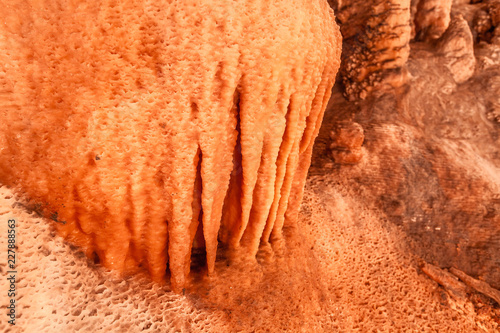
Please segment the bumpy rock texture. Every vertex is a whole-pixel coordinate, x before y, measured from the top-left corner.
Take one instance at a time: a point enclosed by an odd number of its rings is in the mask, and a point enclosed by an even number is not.
[[[330,147],[332,150],[332,156],[337,164],[355,164],[359,162],[363,155],[362,145],[364,140],[364,132],[362,126],[353,122],[345,121],[337,124],[337,126],[331,131],[330,136],[332,140]]]
[[[0,320],[0,332],[88,331],[95,332],[123,331],[134,332],[447,332],[499,332],[500,328],[500,108],[500,48],[493,19],[496,0],[454,0],[449,20],[439,6],[448,2],[434,2],[441,16],[429,13],[433,20],[426,31],[444,31],[438,39],[423,35],[410,43],[410,58],[399,68],[408,70],[407,83],[396,89],[383,85],[368,89],[364,100],[351,102],[343,98],[343,85],[334,89],[314,150],[298,223],[286,223],[282,229],[286,247],[270,246],[262,242],[255,260],[236,260],[227,247],[218,248],[215,273],[207,276],[203,237],[195,234],[191,276],[192,282],[182,294],[174,294],[168,284],[151,282],[147,274],[141,273],[118,279],[56,235],[51,224],[36,214],[37,210],[4,186],[0,188],[0,218],[17,218],[19,266],[18,296],[19,324],[13,329]],[[386,19],[400,20],[396,16],[380,17],[381,9],[372,4],[389,6],[396,1],[346,1],[333,2],[334,9],[343,8],[353,20],[343,20],[344,31],[356,22],[355,7],[360,9],[359,17],[381,23],[374,31],[386,31]],[[364,156],[356,164],[342,163],[342,155],[360,149]],[[6,4],[5,26],[15,27],[21,23]],[[374,56],[364,62],[371,70],[385,63],[369,62],[389,49],[373,47]],[[3,97],[24,86],[21,81],[4,83]],[[10,49],[0,54],[2,68],[14,65],[3,59],[13,59]],[[366,31],[359,30],[361,50],[371,43]],[[97,151],[93,157],[95,163],[105,160],[106,154]],[[420,1],[411,1],[412,23]],[[6,256],[0,256],[0,272],[7,270]],[[4,46],[13,40],[0,33],[0,41]],[[0,290],[7,290],[7,281],[0,278]],[[148,146],[156,154],[163,154],[163,148]],[[0,223],[0,235],[6,235],[6,223]],[[0,236],[0,248],[6,248],[6,238]],[[29,29],[19,29],[21,36],[29,35]],[[168,123],[160,122],[159,128],[167,128]],[[358,99],[360,94],[350,94],[349,98]],[[441,23],[447,21],[450,25],[445,30]],[[235,20],[230,24],[238,26],[241,21]],[[353,64],[344,56],[346,66]],[[12,102],[1,110],[17,105]],[[241,249],[250,249],[243,241]],[[380,44],[376,33],[371,35]]]
[[[438,42],[444,56],[444,61],[450,69],[459,84],[465,81],[473,74],[475,62],[473,51],[473,42],[470,29],[465,23],[467,20],[472,27],[472,19],[468,17],[464,20],[455,17],[453,26],[449,30],[452,14],[452,0],[373,0],[367,1],[339,0],[329,2],[335,10],[344,39],[340,72],[345,96],[351,101],[362,100],[372,95],[378,96],[397,89],[400,94],[407,89],[408,78],[407,63],[410,52],[410,41]],[[497,1],[480,5],[481,11],[468,11],[466,16],[474,17],[474,13],[483,13],[482,19],[476,24],[482,32],[476,34],[482,37],[488,31],[491,40],[497,11]]]
[[[341,38],[327,1],[235,1],[116,2],[46,1],[15,1],[3,4],[1,11],[0,70],[1,76],[0,181],[18,188],[40,205],[39,209],[56,221],[58,232],[71,242],[81,246],[88,256],[96,254],[105,267],[131,273],[144,265],[156,281],[164,280],[168,262],[173,287],[185,286],[190,267],[192,245],[206,250],[207,271],[213,272],[219,238],[223,245],[253,258],[261,242],[280,244],[283,226],[293,222],[299,207],[312,149],[339,65]]]
[[[452,8],[450,24],[439,39],[428,42],[416,41],[411,43],[411,55],[407,64],[410,80],[405,93],[396,90],[355,103],[341,101],[340,95],[335,95],[330,110],[344,110],[336,113],[327,113],[319,140],[318,153],[313,159],[315,166],[329,168],[339,183],[347,186],[360,195],[360,200],[374,203],[387,214],[388,219],[405,230],[413,241],[413,250],[424,259],[442,268],[454,267],[471,276],[487,282],[496,288],[500,288],[500,130],[498,118],[500,101],[500,49],[494,40],[482,40],[474,29],[473,18],[494,1],[474,4],[461,2]],[[345,120],[358,122],[363,128],[365,135],[365,156],[358,165],[350,166],[335,164],[324,156],[330,155],[330,131]]]
[[[479,9],[472,11],[474,12],[472,21],[472,25],[476,33],[479,40],[483,40],[488,42],[492,42],[500,43],[500,1],[496,0],[490,0],[481,2],[474,7]]]
[[[190,332],[194,333],[259,332],[370,332],[376,330],[391,332],[496,332],[499,326],[479,311],[475,312],[470,301],[460,305],[433,281],[421,273],[403,232],[383,219],[383,214],[359,199],[359,194],[335,185],[339,181],[328,176],[312,176],[307,183],[299,226],[287,244],[288,252],[272,259],[259,253],[259,265],[233,264],[222,256],[216,263],[216,274],[209,277],[195,270],[196,284],[183,295],[172,293],[168,285],[152,283],[144,273],[120,279],[85,259],[85,255],[56,236],[47,220],[26,212],[9,189],[0,186],[0,217],[14,217],[18,219],[18,237],[19,273],[17,305],[18,319],[15,327],[10,327],[5,320],[0,321],[0,332],[10,333],[27,332]],[[6,256],[0,256],[0,269],[7,270]],[[7,280],[0,278],[0,290],[7,290]],[[7,223],[0,223],[0,234],[6,234]],[[0,247],[6,248],[6,238],[0,236]]]
[[[414,2],[416,11],[414,15],[415,37],[419,40],[435,40],[442,36],[449,26],[450,20],[450,16],[453,0],[417,0],[412,2]]]
[[[460,15],[454,17],[449,27],[439,40],[437,44],[437,53],[443,57],[443,64],[448,68],[456,83],[462,83],[468,80],[474,73],[476,61],[474,54],[473,35],[466,20]]]
[[[347,1],[337,1],[334,6],[344,39],[342,57],[341,75],[345,90],[345,95],[351,100],[364,99],[375,90],[379,92],[389,90],[403,86],[407,79],[405,65],[408,58],[410,49],[409,42],[411,37],[410,14],[410,0],[385,0],[363,1],[349,0]]]

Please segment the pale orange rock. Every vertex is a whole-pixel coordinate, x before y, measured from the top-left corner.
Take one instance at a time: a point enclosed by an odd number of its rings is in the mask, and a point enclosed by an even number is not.
[[[450,71],[450,72],[457,83],[462,83],[468,80],[473,74],[475,69],[476,61],[474,53],[474,46],[472,33],[466,20],[460,15],[454,17],[449,27],[437,43],[437,51],[439,55],[443,56],[443,63]]]
[[[417,39],[426,40],[434,40],[439,38],[445,32],[449,25],[451,18],[450,16],[453,0],[418,0],[417,10],[415,14],[415,31]]]
[[[0,181],[12,185],[41,205],[46,215],[54,217],[59,233],[69,241],[82,247],[88,257],[96,254],[105,267],[129,273],[146,266],[154,280],[163,281],[169,268],[174,289],[184,287],[189,272],[192,245],[205,246],[208,272],[212,274],[219,240],[229,248],[254,257],[261,242],[279,242],[282,227],[297,215],[313,145],[340,61],[341,37],[327,2],[322,0],[265,1],[245,0],[150,2],[137,1],[115,2],[45,0],[7,2],[0,10],[0,69],[2,121],[0,125]]]

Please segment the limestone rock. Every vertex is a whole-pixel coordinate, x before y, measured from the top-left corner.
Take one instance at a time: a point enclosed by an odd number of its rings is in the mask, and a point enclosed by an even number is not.
[[[83,249],[89,257],[98,256],[102,266],[127,273],[146,268],[155,281],[164,281],[170,272],[172,286],[178,290],[187,284],[193,243],[205,249],[207,270],[213,273],[219,240],[233,251],[254,258],[261,242],[280,243],[283,226],[291,222],[298,213],[313,144],[334,82],[340,59],[341,37],[331,9],[325,0],[304,0],[271,2],[250,0],[228,1],[187,0],[162,3],[141,1],[103,2],[71,0],[20,1],[11,1],[0,9],[0,113],[0,181],[10,185],[42,205],[45,216],[53,216],[60,234]]]
[[[462,83],[468,80],[473,74],[475,69],[476,59],[474,53],[473,37],[467,22],[461,15],[454,17],[449,27],[437,43],[437,51],[444,59],[444,64],[450,71],[453,77],[457,83]]]
[[[351,165],[359,163],[363,157],[363,152],[361,148],[357,148],[359,149],[346,150],[336,149],[337,150],[332,150],[332,156],[335,162],[339,164],[346,165]]]
[[[420,0],[416,6],[415,21],[416,38],[419,40],[434,40],[439,38],[448,28],[450,21],[450,16],[453,0]]]
[[[475,12],[473,23],[474,30],[480,40],[489,40],[491,36],[491,32],[493,28],[491,17],[486,9],[480,9]]]
[[[364,132],[362,127],[359,123],[345,121],[338,123],[335,129],[331,131],[330,136],[333,142],[329,145],[332,152],[332,156],[337,164],[354,164],[359,163],[363,156],[362,146],[364,139]]]
[[[494,124],[500,127],[500,75],[496,76],[486,77],[481,81],[484,91],[490,92],[484,97],[486,101],[486,118]],[[499,72],[497,66],[497,73]]]
[[[482,41],[498,43],[500,36],[500,1],[496,0],[492,0],[477,4],[478,8],[475,13],[473,18],[472,25],[476,36],[479,41],[483,40]]]
[[[333,6],[337,8],[337,17],[340,23],[342,34],[344,38],[341,73],[346,95],[350,100],[363,99],[367,97],[375,90],[381,92],[387,89],[402,87],[407,81],[405,66],[410,51],[409,44],[411,35],[410,18],[410,0],[393,0],[387,1],[383,0],[363,1],[348,0],[346,1],[339,1]]]
[[[333,141],[330,147],[332,149],[356,149],[361,147],[363,143],[364,139],[364,132],[362,127],[360,124],[353,122],[345,121],[337,124],[336,128],[331,132],[330,136]]]
[[[492,121],[497,122],[495,123],[500,124],[500,103],[497,103],[492,105],[490,110],[487,114],[487,118]]]

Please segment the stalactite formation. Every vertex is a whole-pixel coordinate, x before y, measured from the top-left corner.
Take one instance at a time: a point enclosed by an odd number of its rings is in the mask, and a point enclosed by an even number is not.
[[[185,286],[190,267],[192,245],[205,248],[209,273],[213,271],[219,241],[232,250],[255,256],[261,242],[280,242],[282,227],[292,221],[298,210],[312,149],[339,65],[341,37],[327,2],[318,0],[160,1],[47,1],[12,1],[1,9],[0,58],[1,107],[0,142],[0,181],[15,186],[41,205],[46,216],[52,216],[61,235],[84,250],[88,256],[97,255],[104,266],[120,271],[132,272],[143,265],[157,282],[165,279],[168,267],[173,288]]]

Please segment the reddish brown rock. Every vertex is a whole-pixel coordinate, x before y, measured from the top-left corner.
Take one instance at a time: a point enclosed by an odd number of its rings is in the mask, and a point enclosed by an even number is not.
[[[339,164],[346,165],[351,165],[356,164],[360,162],[363,156],[363,154],[362,149],[355,149],[351,150],[332,150],[332,156],[335,162]]]
[[[498,43],[500,36],[500,1],[496,0],[492,0],[477,4],[477,9],[474,14],[472,24],[477,40],[481,41],[481,40],[485,41],[489,43]]]
[[[420,40],[434,40],[439,38],[446,30],[450,22],[450,14],[453,0],[420,0],[416,6],[415,21],[415,28],[416,38]]]
[[[350,100],[365,99],[375,90],[381,92],[403,86],[407,81],[405,65],[409,55],[409,41],[411,36],[410,19],[410,0],[393,0],[389,1],[377,0],[362,2],[351,0],[337,1],[333,5],[337,10],[337,18],[341,25],[342,34],[344,38],[341,71],[342,79],[345,89],[345,94]]]
[[[362,126],[357,123],[353,122],[339,122],[333,131],[332,129],[330,136],[333,141],[330,147],[332,149],[357,149],[361,147],[363,143],[364,139],[364,132]]]
[[[339,188],[347,187],[349,192],[358,193],[360,202],[374,205],[385,212],[388,220],[400,227],[411,240],[413,252],[425,260],[442,268],[454,267],[477,279],[483,280],[496,289],[500,288],[500,166],[500,127],[498,122],[500,85],[500,53],[497,46],[483,42],[475,48],[481,61],[474,71],[454,64],[465,60],[473,62],[473,48],[471,34],[464,19],[457,15],[446,33],[435,43],[412,43],[412,55],[407,65],[411,78],[407,94],[399,94],[396,90],[379,97],[357,102],[339,101],[339,93],[325,117],[324,127],[318,141],[325,144],[317,147],[317,152],[324,155],[325,165],[320,165],[320,156],[313,157],[314,164],[331,172]],[[329,136],[337,123],[345,120],[354,121],[363,126],[365,138],[363,146],[364,153],[362,165],[347,168],[330,166]],[[342,114],[334,114],[332,110],[342,110]]]
[[[347,121],[338,123],[334,130],[331,131],[330,136],[332,140],[330,147],[332,151],[332,156],[336,163],[341,164],[354,164],[359,163],[363,155],[362,146],[364,139],[364,132],[362,126],[357,123]]]
[[[487,10],[483,9],[478,9],[475,14],[473,21],[473,26],[478,38],[481,40],[489,40],[491,36],[489,36],[493,27],[492,21],[490,16]]]
[[[455,17],[454,17],[449,27],[437,43],[437,53],[443,57],[443,64],[448,68],[454,79],[458,83],[462,83],[468,80],[472,75],[474,73],[476,61],[474,54],[474,46],[472,33],[466,20],[460,15]]]

